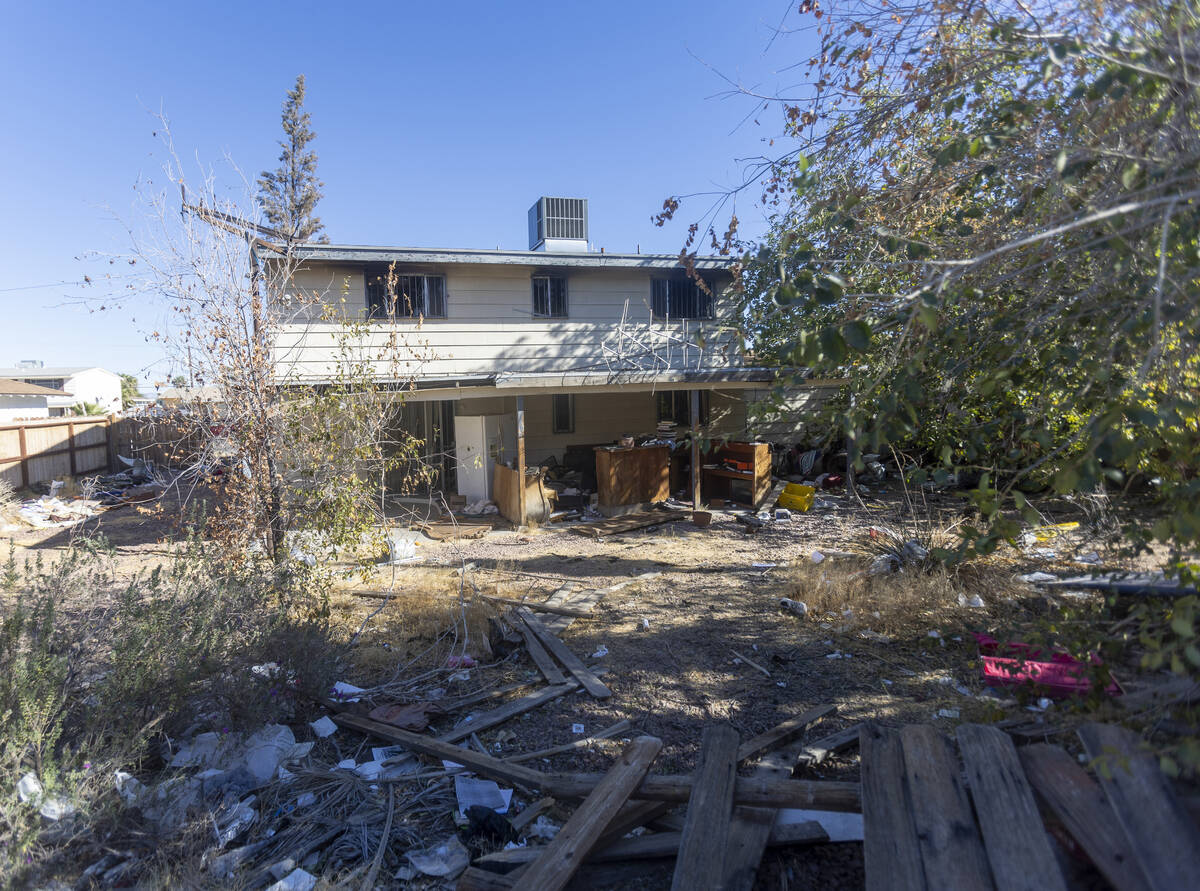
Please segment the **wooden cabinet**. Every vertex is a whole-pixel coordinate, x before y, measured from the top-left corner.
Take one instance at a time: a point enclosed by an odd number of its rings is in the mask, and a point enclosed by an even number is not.
[[[715,497],[745,504],[757,510],[769,494],[771,486],[771,470],[770,447],[768,443],[730,442],[706,456],[703,480],[703,500],[710,501]],[[734,465],[732,469],[723,465]]]
[[[666,446],[649,446],[636,448],[595,447],[598,504],[602,512],[611,513],[613,508],[664,501],[669,497],[670,449]]]

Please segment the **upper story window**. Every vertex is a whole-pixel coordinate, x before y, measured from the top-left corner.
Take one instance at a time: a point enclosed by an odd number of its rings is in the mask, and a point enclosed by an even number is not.
[[[63,390],[65,383],[65,379],[60,378],[48,379],[26,378],[26,382],[32,385],[44,387],[52,389]]]
[[[652,308],[654,316],[658,318],[691,319],[708,319],[713,317],[713,299],[711,291],[704,291],[697,281],[689,277],[680,277],[667,279],[652,279]]]
[[[399,318],[446,318],[446,291],[444,275],[409,274],[390,277],[386,272],[374,273],[368,271],[366,278],[369,316],[374,319]]]
[[[536,318],[566,318],[568,314],[567,309],[567,282],[564,276],[532,276],[532,315]]]

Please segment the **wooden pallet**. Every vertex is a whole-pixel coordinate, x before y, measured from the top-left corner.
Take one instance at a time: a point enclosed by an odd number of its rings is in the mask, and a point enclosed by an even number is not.
[[[1064,889],[1066,885],[1038,804],[1089,854],[1098,869],[1118,891],[1187,888],[1200,872],[1200,832],[1180,805],[1152,757],[1140,751],[1136,735],[1119,727],[1091,724],[1078,731],[1089,754],[1109,759],[1096,782],[1065,750],[1043,745],[1017,750],[1009,736],[995,727],[967,724],[957,728],[957,748],[930,725],[915,725],[892,731],[866,724],[860,736],[866,884],[867,889]]]
[[[594,523],[584,523],[569,527],[572,533],[592,538],[596,538],[650,528],[672,522],[688,519],[691,514],[685,511],[648,511],[614,517]]]

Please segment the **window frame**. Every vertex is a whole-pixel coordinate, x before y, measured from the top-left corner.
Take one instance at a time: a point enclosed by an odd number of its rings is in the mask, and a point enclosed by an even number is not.
[[[538,319],[564,319],[569,318],[569,289],[568,280],[565,275],[549,273],[536,273],[531,276],[531,299],[532,317]],[[546,281],[546,313],[540,312],[538,306],[538,296],[537,289],[539,281]],[[555,281],[561,283],[561,313],[554,312],[554,296],[552,288]]]
[[[445,273],[429,272],[400,272],[395,274],[395,285],[398,292],[407,280],[421,280],[420,309],[413,305],[411,312],[400,311],[401,303],[398,294],[388,292],[385,280],[386,274],[373,274],[368,270],[364,275],[368,319],[375,321],[393,321],[431,319],[444,319],[448,317],[448,292]],[[440,300],[439,312],[429,312],[431,299],[429,283],[432,279],[440,282],[440,294],[434,295],[434,301]]]
[[[690,428],[690,390],[661,390],[656,393],[656,419],[658,423],[669,421],[675,425]],[[699,412],[698,427],[708,427],[710,414],[710,390],[699,390]],[[669,410],[665,404],[669,399],[670,405]]]
[[[565,434],[573,434],[575,430],[575,398],[573,394],[551,394],[551,426],[552,434],[558,435]],[[567,399],[567,407],[568,423],[565,429],[559,426],[559,399]]]
[[[706,279],[697,280],[689,276],[655,276],[651,280],[651,308],[655,319],[702,320],[710,320],[715,318],[715,304],[716,296],[714,284]],[[694,305],[685,307],[689,312],[675,312],[678,304],[685,301]],[[688,288],[685,293],[675,293],[684,287]],[[701,287],[701,280],[708,291]],[[705,314],[698,314],[701,309]]]

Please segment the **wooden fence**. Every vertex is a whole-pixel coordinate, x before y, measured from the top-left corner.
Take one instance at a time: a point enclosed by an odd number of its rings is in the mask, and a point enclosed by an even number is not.
[[[0,477],[19,488],[55,479],[110,470],[113,460],[112,417],[92,417],[82,416],[44,419],[0,425]]]
[[[113,424],[112,439],[116,452],[126,457],[143,459],[163,467],[180,467],[188,465],[205,450],[205,433],[194,424],[181,424],[168,418],[121,418]]]

